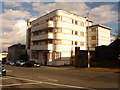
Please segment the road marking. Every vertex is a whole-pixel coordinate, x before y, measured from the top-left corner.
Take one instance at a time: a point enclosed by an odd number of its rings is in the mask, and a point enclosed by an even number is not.
[[[13,77],[11,77],[2,77],[2,79],[9,79]]]
[[[15,79],[17,79],[24,80],[34,82],[38,83],[42,83],[42,82],[29,79],[24,78],[20,78],[8,76]]]
[[[12,70],[6,70],[6,72],[12,72]]]
[[[56,86],[61,86],[71,88],[79,88],[91,90],[98,90],[96,89],[89,88],[85,87],[75,86],[70,85],[60,84],[48,82],[43,82],[34,80],[23,78],[13,77],[11,78],[23,80],[36,82],[36,84],[40,84],[38,83],[42,84],[40,83],[48,84]],[[20,84],[19,83],[19,85],[20,85]],[[22,83],[22,85],[23,85],[23,84]],[[7,86],[7,85],[6,84],[6,86]]]
[[[35,84],[39,84],[37,83],[20,83],[16,84],[13,84],[1,85],[0,86],[6,87],[13,86],[26,85]]]
[[[50,81],[58,81],[58,80],[46,77],[39,77],[37,78],[42,78],[47,80]]]

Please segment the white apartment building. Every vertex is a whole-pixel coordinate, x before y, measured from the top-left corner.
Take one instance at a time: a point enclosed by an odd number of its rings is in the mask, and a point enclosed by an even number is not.
[[[44,65],[52,65],[56,66],[63,65],[68,65],[74,62],[74,60],[73,58],[75,54],[75,47],[80,47],[81,50],[87,50],[87,31],[86,29],[88,21],[90,26],[92,25],[93,21],[89,20],[86,20],[87,18],[82,17],[69,12],[61,9],[58,9],[45,15],[39,18],[32,21],[28,21],[27,37],[26,44],[28,53],[30,57],[30,60],[35,60],[40,63]],[[100,44],[103,44],[100,42],[99,40]],[[107,34],[106,31],[105,34]]]
[[[110,30],[111,30],[113,29],[99,24],[95,25],[90,26],[89,31],[89,39],[88,37],[89,41],[89,45],[88,43],[90,50],[95,50],[95,47],[98,46],[105,45],[109,45],[111,41],[109,40],[111,39],[110,36]]]

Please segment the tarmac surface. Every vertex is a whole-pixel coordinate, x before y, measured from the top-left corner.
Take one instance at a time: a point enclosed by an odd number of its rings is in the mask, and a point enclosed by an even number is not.
[[[1,83],[2,90],[7,90],[11,89],[12,90],[17,89],[21,90],[26,89],[37,89],[41,90],[48,89],[52,90],[55,89],[55,90],[60,89],[66,89],[71,90],[69,89],[89,90],[97,90],[102,89],[102,90],[106,89],[110,90],[118,90],[118,81],[119,72],[117,71],[113,72],[109,71],[102,71],[98,70],[98,71],[94,69],[91,70],[87,69],[83,69],[71,67],[65,66],[67,67],[49,67],[45,66],[37,67],[18,67],[14,66],[4,65],[7,71],[7,76],[1,77],[2,85]]]

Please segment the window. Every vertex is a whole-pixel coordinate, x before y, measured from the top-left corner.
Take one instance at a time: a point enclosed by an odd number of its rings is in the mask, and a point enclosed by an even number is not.
[[[56,29],[54,29],[54,32],[58,32],[58,30]]]
[[[93,32],[96,32],[96,28],[91,28],[92,33]]]
[[[78,33],[79,32],[75,31],[75,35],[78,35]]]
[[[74,20],[72,20],[72,23],[74,23]]]
[[[82,22],[79,23],[81,24],[79,25],[84,26],[84,23]]]
[[[92,36],[92,40],[96,40],[96,36]]]
[[[75,45],[77,45],[77,41],[75,41]]]
[[[46,30],[45,32],[47,35],[48,31],[48,30]]]
[[[72,34],[74,34],[74,31],[72,29]]]
[[[56,52],[55,55],[55,59],[61,59],[61,53],[60,52]]]
[[[32,57],[33,59],[37,59],[38,57],[38,53],[36,51],[32,51]]]
[[[84,42],[80,42],[80,45],[83,46],[84,46]]]
[[[96,47],[96,44],[92,44],[92,47]]]
[[[51,30],[48,30],[48,32],[53,32],[53,29],[49,29]]]
[[[62,32],[62,30],[63,29],[59,28],[58,27],[57,32]]]
[[[80,32],[80,36],[84,36],[84,32]]]
[[[56,19],[56,20],[61,21],[62,19],[62,17],[61,16],[57,16]]]
[[[48,41],[45,41],[45,44],[48,44]]]
[[[62,32],[62,29],[61,28],[58,28],[54,29],[54,32]]]
[[[61,40],[54,40],[54,43],[57,44],[61,44]]]
[[[78,21],[75,20],[75,24],[78,24]]]
[[[74,42],[72,40],[72,45],[74,45]]]
[[[48,43],[51,44],[53,43],[53,40],[48,40]]]
[[[38,41],[33,41],[33,45],[38,45]]]
[[[52,21],[53,21],[53,18],[48,19]]]

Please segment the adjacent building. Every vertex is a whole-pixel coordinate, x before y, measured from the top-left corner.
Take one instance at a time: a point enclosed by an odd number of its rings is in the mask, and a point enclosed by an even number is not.
[[[1,51],[0,54],[0,60],[1,62],[3,58],[7,57],[8,52],[6,51]]]
[[[53,65],[57,66],[62,65],[68,65],[74,62],[75,51],[75,47],[80,47],[81,50],[86,50],[88,49],[88,45],[97,44],[95,45],[92,46],[96,47],[95,46],[99,45],[108,44],[109,43],[110,34],[109,36],[110,30],[110,28],[100,25],[96,25],[92,26],[93,22],[92,20],[88,20],[88,19],[77,15],[61,9],[57,9],[57,10],[51,12],[41,17],[34,20],[28,20],[28,25],[26,43],[26,48],[31,60],[35,60],[40,63],[44,65]],[[90,28],[95,28],[97,29],[94,33],[88,32],[88,30],[86,29],[89,24],[89,30],[90,30],[94,30]],[[97,37],[95,41],[94,42],[96,43],[92,43],[90,43],[94,41],[89,41],[93,38],[94,35],[96,37]],[[100,38],[102,33],[104,33],[105,37],[105,38]],[[108,42],[104,42],[106,39]],[[104,40],[104,41],[101,42],[101,40]],[[89,35],[89,39],[87,38]],[[106,38],[105,36],[108,36],[107,37],[107,39]],[[90,47],[92,49],[94,48],[92,47],[92,48]],[[95,32],[100,32],[98,33]],[[93,36],[91,35],[93,34]]]
[[[14,61],[19,60],[22,59],[20,60],[26,59],[26,52],[25,45],[24,45],[20,43],[19,44],[15,44],[9,47],[8,48],[8,57],[7,55],[8,60],[16,62]]]
[[[98,46],[105,45],[109,45],[111,43],[110,39],[111,41],[110,34],[110,30],[112,30],[112,29],[103,25],[97,24],[95,25],[90,26],[89,31],[89,39],[88,37],[89,41],[89,46],[90,50],[95,50],[95,47]]]

